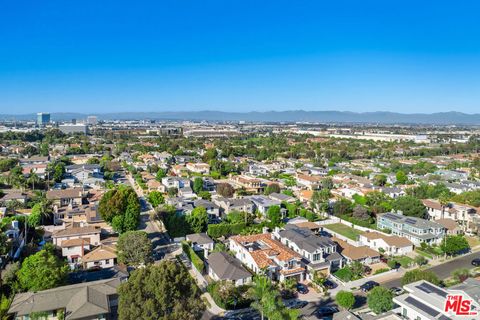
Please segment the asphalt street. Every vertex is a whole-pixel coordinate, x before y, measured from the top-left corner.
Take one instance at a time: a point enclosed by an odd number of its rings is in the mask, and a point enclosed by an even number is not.
[[[440,279],[444,279],[449,277],[453,271],[458,269],[465,268],[469,269],[472,268],[471,261],[476,258],[480,258],[480,252],[475,252],[457,258],[442,264],[426,269],[426,270],[434,272]],[[382,285],[389,288],[396,287],[401,287],[401,279],[391,280],[392,281],[383,282]]]

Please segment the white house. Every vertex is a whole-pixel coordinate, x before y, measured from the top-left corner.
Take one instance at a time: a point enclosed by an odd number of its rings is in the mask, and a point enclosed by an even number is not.
[[[378,232],[363,232],[359,237],[359,242],[363,245],[367,246],[372,249],[378,251],[382,252],[382,249],[386,254],[395,256],[404,255],[409,253],[413,251],[413,243],[407,239],[403,237],[393,235],[389,236],[382,234]]]

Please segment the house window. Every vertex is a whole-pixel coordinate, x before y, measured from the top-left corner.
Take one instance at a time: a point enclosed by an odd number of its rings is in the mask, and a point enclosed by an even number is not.
[[[110,262],[109,258],[108,260],[107,258],[105,261],[106,264],[109,264]]]

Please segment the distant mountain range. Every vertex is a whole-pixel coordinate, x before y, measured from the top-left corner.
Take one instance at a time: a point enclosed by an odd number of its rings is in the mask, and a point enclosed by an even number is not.
[[[99,120],[162,120],[225,121],[270,122],[310,122],[333,123],[367,123],[390,124],[451,124],[480,125],[480,114],[469,114],[458,112],[445,112],[428,114],[424,113],[406,114],[390,112],[366,112],[362,113],[338,111],[313,111],[294,110],[290,111],[245,112],[199,111],[189,112],[185,111],[177,112],[131,112],[113,113],[93,114],[71,113],[52,113],[51,118],[55,121],[67,121],[73,119],[84,119],[89,115],[96,115]],[[0,114],[0,120],[32,120],[36,119],[36,114],[21,114],[17,115],[9,114]]]

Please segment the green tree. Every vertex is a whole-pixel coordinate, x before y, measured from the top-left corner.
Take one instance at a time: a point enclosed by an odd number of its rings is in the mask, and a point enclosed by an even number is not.
[[[400,170],[396,172],[396,180],[397,184],[405,184],[407,182],[408,178],[404,171]]]
[[[161,182],[162,178],[166,177],[167,175],[165,170],[163,169],[159,169],[156,174],[156,180],[160,182]]]
[[[279,225],[281,222],[281,214],[280,207],[278,206],[271,206],[267,211],[267,217],[270,221],[272,226],[279,226]]]
[[[442,242],[441,247],[444,252],[448,255],[455,255],[462,252],[468,251],[470,248],[470,246],[466,238],[462,235],[448,235],[450,236],[446,236]]]
[[[337,294],[335,298],[336,301],[338,305],[348,310],[349,310],[354,306],[355,302],[355,297],[353,293],[349,291],[340,290]]]
[[[141,208],[138,198],[132,187],[120,187],[118,188],[107,191],[102,198],[99,204],[98,211],[103,219],[112,225],[117,232],[124,232],[130,230],[135,230],[138,224]]]
[[[432,283],[436,285],[440,284],[440,280],[438,278],[436,274],[431,271],[417,269],[413,269],[415,270],[407,271],[403,276],[401,281],[402,285],[403,286],[407,284],[422,280],[425,280]]]
[[[402,211],[405,216],[409,216],[421,218],[424,218],[426,214],[426,209],[421,200],[412,196],[403,196],[396,199],[393,203],[393,209],[398,211]]]
[[[178,193],[178,188],[174,187],[170,187],[172,188],[168,188],[167,192],[168,196],[172,198],[172,197],[176,197]]]
[[[367,302],[369,307],[374,313],[379,314],[389,311],[393,308],[393,296],[392,292],[388,289],[384,287],[379,286],[372,289],[367,296]]]
[[[186,220],[189,225],[191,230],[195,233],[199,233],[204,232],[207,230],[208,222],[208,215],[206,209],[203,207],[197,207],[192,210],[191,214],[187,216]]]
[[[381,174],[377,175],[373,178],[373,183],[378,186],[385,186],[387,182],[387,177],[385,175]]]
[[[59,286],[65,283],[69,268],[65,261],[56,256],[53,245],[47,244],[44,249],[26,258],[23,262],[20,269],[17,274],[20,287],[25,290],[34,291],[41,291]]]
[[[353,209],[353,205],[352,202],[347,199],[343,198],[340,199],[334,203],[333,208],[333,212],[335,216],[340,216],[345,214],[349,214],[351,213]]]
[[[193,191],[197,194],[199,194],[203,189],[203,179],[201,177],[197,177],[194,179],[193,186]]]
[[[148,199],[154,208],[165,202],[165,200],[161,192],[157,191],[153,191],[148,194]]]
[[[152,246],[151,242],[148,238],[147,233],[142,231],[129,231],[121,235],[120,235],[117,246],[117,250],[118,258],[119,262],[129,266],[136,266],[145,265],[151,261],[152,253]]]
[[[211,193],[208,191],[200,191],[198,194],[199,197],[205,200],[209,200],[210,201],[212,197]]]
[[[255,277],[254,285],[252,289],[252,296],[255,301],[252,305],[252,307],[258,310],[261,315],[262,320],[266,317],[273,320],[292,320],[298,318],[298,311],[296,310],[287,309],[283,303],[277,290],[273,286],[271,281],[268,277],[261,275]]]
[[[118,290],[119,298],[119,304],[118,311],[120,320],[134,320],[138,319],[147,320],[193,320],[200,319],[204,311],[205,307],[200,297],[201,292],[185,268],[176,262],[167,261],[163,261],[159,264],[137,269],[130,276],[127,282],[121,285]]]
[[[280,186],[276,183],[271,183],[266,187],[264,193],[266,194],[264,195],[269,195],[273,193],[280,193]]]

